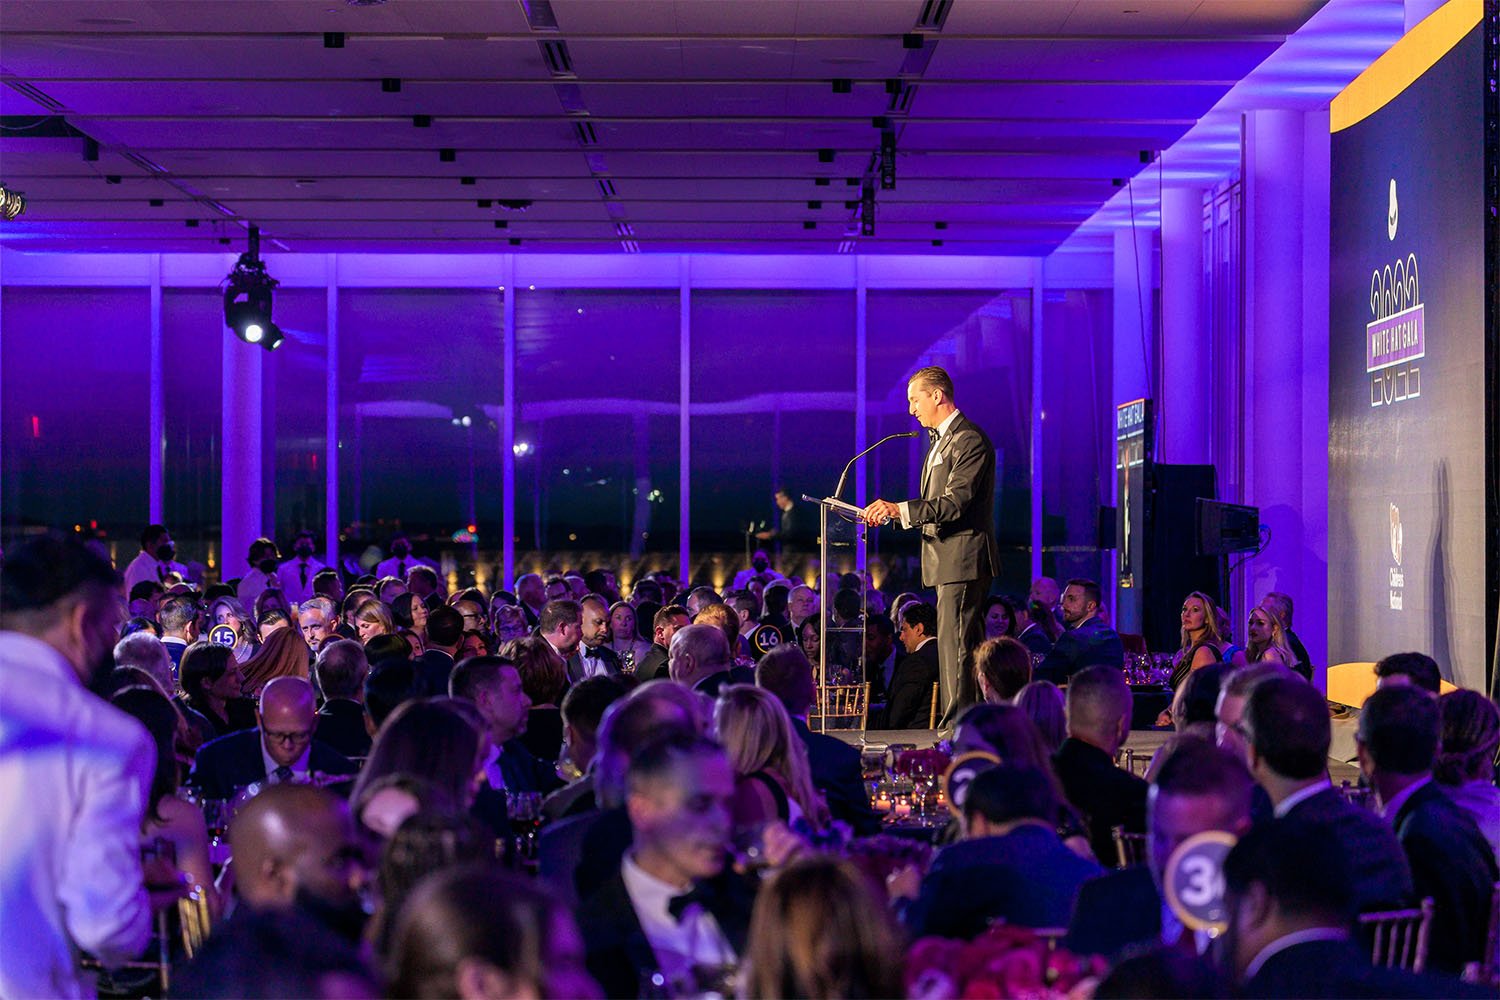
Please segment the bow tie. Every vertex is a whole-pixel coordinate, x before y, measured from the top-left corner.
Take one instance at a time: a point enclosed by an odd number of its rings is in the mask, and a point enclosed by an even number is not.
[[[927,428],[927,434],[929,443],[936,443],[940,435],[939,431],[935,428]]]
[[[586,658],[591,658],[598,659],[602,658],[602,653],[599,648],[594,647],[590,647],[585,644],[581,644],[580,649],[581,655]]]
[[[709,910],[711,904],[716,897],[710,887],[698,882],[690,891],[673,897],[668,903],[668,910],[674,920],[680,923],[687,908],[692,905],[696,905],[705,911]]]

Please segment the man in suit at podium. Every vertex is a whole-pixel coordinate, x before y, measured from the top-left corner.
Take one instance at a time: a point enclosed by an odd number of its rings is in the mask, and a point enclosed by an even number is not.
[[[929,433],[932,443],[923,466],[921,498],[896,503],[877,498],[865,510],[865,520],[874,526],[898,519],[903,528],[920,528],[922,535],[921,556],[923,584],[937,589],[937,633],[939,650],[941,727],[952,727],[963,709],[978,700],[972,653],[983,638],[982,605],[998,565],[992,517],[996,462],[995,451],[985,432],[956,408],[953,381],[944,369],[933,366],[916,371],[908,383],[909,411]]]

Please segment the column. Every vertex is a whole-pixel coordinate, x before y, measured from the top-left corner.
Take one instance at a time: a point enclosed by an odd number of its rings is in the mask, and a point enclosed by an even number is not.
[[[515,336],[515,279],[514,254],[506,254],[502,266],[502,282],[500,288],[503,306],[502,393],[503,398],[500,443],[502,479],[502,556],[500,570],[500,583],[494,590],[514,587],[515,573],[516,505],[515,478]]]
[[[166,444],[164,426],[164,375],[162,311],[161,258],[160,253],[149,255],[150,284],[149,353],[149,396],[148,523],[159,524],[164,522],[164,456]]]
[[[682,254],[679,259],[680,276],[679,355],[679,469],[680,475],[679,506],[679,570],[681,581],[690,585],[692,580],[691,563],[691,443],[690,438],[691,416],[691,256]]]
[[[326,280],[326,337],[325,496],[325,537],[324,558],[327,565],[336,568],[340,567],[340,450],[339,427],[340,400],[338,255],[331,253],[325,256]]]
[[[1161,290],[1162,322],[1160,400],[1160,434],[1156,454],[1158,461],[1182,464],[1208,464],[1211,460],[1210,404],[1212,388],[1211,348],[1207,340],[1203,309],[1203,188],[1168,186],[1161,194]]]
[[[242,343],[222,324],[218,333],[225,338],[222,371],[222,468],[220,579],[239,577],[247,570],[246,559],[251,542],[263,533],[263,468],[262,362],[265,352],[260,346]]]
[[[1326,115],[1264,109],[1245,115],[1245,376],[1247,388],[1244,413],[1245,501],[1261,508],[1261,522],[1273,532],[1269,549],[1245,564],[1244,589],[1246,604],[1254,604],[1270,590],[1286,592],[1296,600],[1295,626],[1317,664],[1326,654],[1327,521],[1328,235],[1329,154]]]

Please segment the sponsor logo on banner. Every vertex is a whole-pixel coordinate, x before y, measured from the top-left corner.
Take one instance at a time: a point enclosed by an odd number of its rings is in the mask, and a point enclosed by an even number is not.
[[[1389,503],[1389,514],[1390,551],[1395,564],[1390,567],[1388,578],[1390,610],[1403,611],[1404,577],[1402,566],[1404,536],[1399,507],[1394,503]]]
[[[1370,403],[1372,407],[1388,406],[1419,397],[1421,393],[1421,366],[1416,363],[1426,356],[1425,309],[1421,300],[1417,256],[1411,253],[1371,272],[1370,304],[1372,319],[1366,326],[1366,372],[1370,377]],[[1395,179],[1391,179],[1386,223],[1389,240],[1395,241],[1399,214]]]

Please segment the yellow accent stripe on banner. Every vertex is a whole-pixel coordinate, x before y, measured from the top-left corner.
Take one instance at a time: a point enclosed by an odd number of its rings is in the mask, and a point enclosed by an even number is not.
[[[1330,131],[1337,132],[1352,126],[1370,116],[1393,100],[1448,52],[1481,21],[1483,10],[1483,0],[1450,0],[1417,25],[1380,56],[1332,100],[1330,112]],[[1475,86],[1480,86],[1476,67]]]

